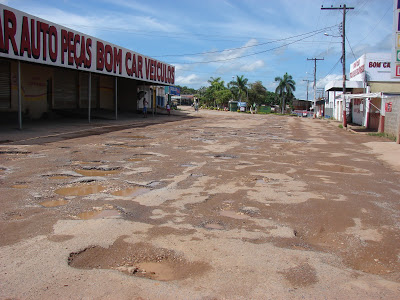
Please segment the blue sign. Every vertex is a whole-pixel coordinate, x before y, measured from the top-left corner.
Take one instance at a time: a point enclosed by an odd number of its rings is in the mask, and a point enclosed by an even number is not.
[[[166,86],[165,89],[165,93],[167,94],[180,96],[180,88],[173,86]]]

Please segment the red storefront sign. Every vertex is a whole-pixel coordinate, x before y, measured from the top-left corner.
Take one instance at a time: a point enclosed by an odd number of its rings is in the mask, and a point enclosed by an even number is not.
[[[385,112],[392,112],[392,102],[388,102],[386,103],[385,104]]]

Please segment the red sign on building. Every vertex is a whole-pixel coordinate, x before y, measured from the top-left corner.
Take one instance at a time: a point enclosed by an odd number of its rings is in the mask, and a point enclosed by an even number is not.
[[[388,102],[386,103],[385,104],[385,112],[392,112],[392,102]]]

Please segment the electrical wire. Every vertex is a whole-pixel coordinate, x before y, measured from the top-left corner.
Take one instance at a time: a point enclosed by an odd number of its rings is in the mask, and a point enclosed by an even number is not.
[[[354,53],[350,43],[347,37],[347,34],[346,37],[345,37],[347,41],[352,53],[355,60],[357,59]]]
[[[321,33],[326,29],[323,29],[319,31],[309,35],[305,37],[276,47],[261,51],[249,54],[231,58],[221,59],[214,60],[208,61],[204,61],[185,63],[176,63],[172,62],[171,64],[185,64],[183,65],[190,64],[204,64],[218,62],[223,62],[227,61],[234,60],[255,55],[271,51],[281,48],[282,48],[295,43],[311,37]]]
[[[243,49],[261,46],[268,44],[274,43],[286,40],[289,40],[298,37],[311,34],[316,32],[319,33],[326,30],[336,26],[338,25],[334,25],[327,27],[323,28],[309,32],[285,38],[269,41],[264,43],[260,43],[253,45],[238,47],[234,48],[230,48],[222,50],[209,51],[193,53],[181,54],[168,54],[164,55],[154,56],[152,57],[174,57],[187,56],[202,55],[207,54],[220,53],[228,51],[238,50]],[[314,41],[308,41],[310,43]]]

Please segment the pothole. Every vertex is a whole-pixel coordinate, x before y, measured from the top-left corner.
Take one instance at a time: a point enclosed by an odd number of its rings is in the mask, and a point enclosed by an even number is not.
[[[112,209],[107,209],[105,210],[96,210],[84,212],[78,214],[77,217],[78,218],[82,220],[97,219],[112,219],[121,218],[120,213],[118,210]]]
[[[115,191],[111,193],[111,194],[115,196],[126,197],[133,197],[141,195],[151,191],[151,189],[145,187],[137,186],[135,187],[133,187],[125,189]]]
[[[206,156],[211,156],[215,158],[224,159],[234,159],[239,157],[235,155],[225,154],[217,154],[215,155],[208,155]]]
[[[84,176],[104,176],[119,173],[119,169],[121,168],[115,167],[86,167],[79,170],[76,170],[74,171]]]
[[[223,223],[219,221],[205,221],[200,224],[201,227],[212,230],[225,230],[225,227]]]
[[[75,178],[79,175],[74,174],[64,173],[51,173],[49,174],[45,174],[41,175],[44,177],[48,177],[52,179],[66,179]]]
[[[14,184],[16,185],[12,185],[11,188],[21,189],[25,189],[28,188],[28,185],[24,184]]]
[[[139,161],[143,161],[147,158],[155,155],[151,154],[144,153],[142,154],[134,154],[133,157],[126,159],[126,161],[136,162]]]
[[[83,249],[82,251],[70,253],[68,260],[68,265],[75,268],[82,269],[106,269],[117,270],[125,274],[160,281],[165,281],[180,280],[201,275],[211,268],[208,264],[201,262],[190,262],[185,259],[183,255],[169,249],[155,247],[148,243],[138,243],[134,244],[128,243],[122,239],[126,237],[119,237],[110,247],[106,248],[99,246],[94,246]]]
[[[59,195],[66,196],[85,196],[91,194],[95,194],[101,192],[106,188],[100,185],[80,185],[78,186],[66,187],[55,190],[55,193]]]
[[[28,154],[32,153],[30,151],[16,150],[0,150],[0,154]]]

